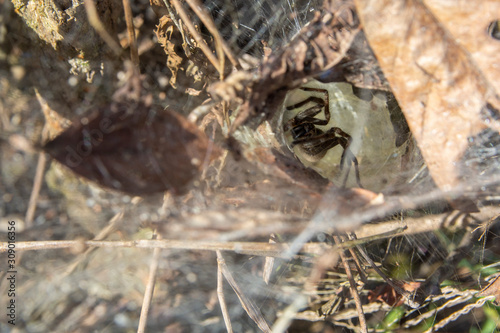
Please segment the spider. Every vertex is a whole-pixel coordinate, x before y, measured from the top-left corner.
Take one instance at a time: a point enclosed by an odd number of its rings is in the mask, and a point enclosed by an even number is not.
[[[329,99],[329,95],[327,90],[319,88],[306,87],[298,88],[307,92],[318,92],[323,94],[323,98],[311,96],[300,102],[286,107],[286,111],[291,111],[302,107],[310,103],[314,103],[314,105],[300,112],[294,117],[286,122],[282,127],[285,132],[290,131],[293,140],[291,144],[292,147],[297,146],[306,155],[308,160],[312,162],[316,162],[323,158],[328,151],[339,144],[344,150],[341,157],[340,166],[340,171],[342,171],[347,158],[349,163],[347,172],[343,181],[343,186],[345,187],[351,166],[351,161],[354,165],[357,184],[361,187],[358,163],[357,157],[348,149],[352,139],[351,136],[338,127],[332,127],[328,130],[324,131],[316,127],[317,125],[322,126],[326,125],[330,122]],[[322,110],[326,119],[315,118]]]

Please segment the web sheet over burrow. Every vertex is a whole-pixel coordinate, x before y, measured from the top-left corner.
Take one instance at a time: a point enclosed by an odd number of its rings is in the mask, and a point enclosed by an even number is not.
[[[497,45],[494,10],[473,9],[475,20],[465,21],[485,58],[467,52],[469,45],[456,45],[458,39],[467,41],[454,16],[447,17],[443,8],[433,4],[431,17],[426,17],[424,4],[410,2],[379,13],[379,19],[390,13],[400,13],[386,22],[413,15],[413,27],[425,23],[428,28],[423,36],[408,28],[404,45],[396,32],[389,41],[368,26],[378,18],[370,17],[370,3],[343,1],[226,1],[158,1],[131,4],[139,56],[138,70],[123,61],[127,53],[116,54],[109,42],[85,19],[90,12],[88,5],[51,3],[41,9],[45,15],[29,16],[31,7],[13,4],[30,28],[22,31],[33,40],[15,39],[2,42],[19,65],[3,60],[3,126],[11,145],[2,144],[5,175],[2,212],[11,220],[26,220],[21,239],[47,252],[29,252],[22,260],[19,316],[27,331],[69,331],[84,328],[116,331],[136,328],[152,254],[137,247],[164,247],[157,257],[156,287],[147,323],[150,330],[208,331],[243,330],[308,331],[344,327],[350,330],[441,327],[490,325],[494,317],[488,303],[473,296],[496,297],[496,240],[498,208],[498,84],[487,69]],[[22,149],[22,136],[40,143],[40,107],[29,98],[31,86],[37,89],[45,118],[43,147],[54,159],[47,171],[33,217],[18,218],[30,207],[31,181],[35,172],[33,153]],[[131,48],[120,1],[97,3],[100,20],[120,48]],[[387,67],[391,42],[411,61],[403,62],[398,57]],[[8,31],[25,23],[2,13]],[[59,23],[57,33],[47,33],[40,18]],[[464,105],[472,110],[458,128],[456,120]],[[18,159],[26,159],[33,167],[15,173]],[[47,64],[26,61],[35,50]],[[453,166],[440,172],[441,154]],[[436,98],[448,107],[435,116]],[[48,247],[70,247],[76,254],[59,249],[47,251]],[[220,304],[226,303],[228,320],[224,321]],[[419,119],[413,102],[425,110]],[[417,67],[424,78],[408,75]],[[162,240],[150,242],[154,229]],[[360,295],[356,305],[352,280]],[[14,79],[21,66],[25,78]],[[394,78],[413,84],[413,91]],[[362,322],[359,305],[363,308],[367,323]],[[448,128],[459,129],[447,138]],[[442,150],[431,142],[444,142]],[[69,243],[46,243],[63,239]]]

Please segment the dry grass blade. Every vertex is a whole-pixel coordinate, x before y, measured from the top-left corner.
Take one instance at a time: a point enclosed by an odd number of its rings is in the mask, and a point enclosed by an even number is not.
[[[223,274],[221,265],[225,262],[220,251],[216,251],[217,257],[217,294],[222,313],[224,320],[225,325],[228,333],[232,333],[233,331],[231,322],[227,306],[224,295],[223,286]]]
[[[36,170],[35,177],[33,181],[33,186],[28,205],[28,210],[27,208],[25,219],[26,227],[28,228],[32,226],[33,221],[36,209],[38,199],[43,180],[43,176],[45,171],[45,167],[47,160],[45,153],[41,152],[38,159]]]
[[[222,250],[223,251],[231,251],[241,254],[263,256],[273,256],[283,258],[289,258],[284,252],[289,248],[289,244],[271,244],[264,242],[219,242],[195,241],[188,243],[183,240],[145,240],[123,241],[110,241],[90,240],[86,241],[80,240],[65,240],[61,241],[38,241],[16,242],[16,250],[43,250],[69,248],[85,246],[94,247],[107,247],[111,248],[118,247],[141,248],[154,248],[159,247],[163,249],[193,250],[210,251]],[[311,244],[305,244],[301,252],[309,254],[316,254],[323,253],[328,247],[321,244],[309,243]],[[0,253],[8,251],[8,242],[0,242]]]
[[[358,315],[361,332],[365,333],[368,332],[366,319],[363,311],[363,307],[361,301],[357,288],[357,284],[354,280],[349,264],[343,250],[341,250],[339,254],[348,278],[352,297],[354,298]],[[338,236],[333,236],[335,243],[339,244],[342,242]]]
[[[139,57],[136,40],[134,24],[133,23],[132,11],[131,9],[129,0],[124,0],[122,1],[125,14],[125,18],[127,26],[127,31],[129,40],[130,50],[130,54],[132,62],[135,66],[139,66]]]
[[[256,306],[251,299],[249,299],[241,289],[238,284],[234,279],[226,264],[221,252],[217,250],[218,260],[218,266],[224,276],[235,292],[239,299],[243,307],[252,320],[256,323],[259,328],[264,332],[272,332],[270,327]]]
[[[477,291],[473,291],[468,290],[464,291],[458,291],[445,294],[445,299],[451,299],[438,307],[426,312],[424,312],[415,318],[410,320],[405,323],[405,327],[410,327],[415,326],[420,323],[427,319],[435,317],[440,312],[466,302],[472,298]],[[438,300],[440,296],[431,298],[434,302]]]
[[[155,248],[153,251],[153,255],[151,259],[150,271],[149,272],[148,280],[144,294],[143,304],[142,305],[140,317],[139,324],[137,332],[140,333],[144,333],[146,328],[149,310],[150,306],[153,296],[156,279],[156,275],[158,268],[159,260],[161,252],[161,248]],[[160,237],[157,238],[160,239]]]

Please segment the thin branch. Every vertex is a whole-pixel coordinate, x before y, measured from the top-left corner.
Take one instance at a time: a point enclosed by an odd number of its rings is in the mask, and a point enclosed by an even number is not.
[[[41,187],[43,181],[43,177],[47,160],[47,158],[44,152],[40,152],[37,164],[35,176],[33,183],[33,187],[31,193],[25,218],[26,228],[31,228],[36,209],[38,199]]]
[[[133,23],[133,18],[129,0],[123,0],[123,5],[125,16],[129,41],[131,58],[133,64],[137,67],[139,66],[139,57],[136,40],[134,24]]]
[[[257,325],[262,331],[268,333],[272,332],[270,327],[265,319],[262,315],[258,308],[251,299],[246,296],[237,283],[234,279],[226,264],[224,259],[220,251],[217,251],[218,259],[218,264],[225,278],[231,286],[238,297],[242,306],[247,313],[250,317]]]
[[[140,317],[139,324],[137,332],[140,333],[144,333],[145,331],[150,306],[153,296],[155,283],[156,279],[156,275],[158,267],[161,250],[160,248],[156,248],[153,250],[153,254],[149,272],[148,281],[145,291],[144,296]],[[160,239],[160,236],[157,237]]]
[[[270,244],[266,242],[217,242],[197,241],[187,242],[184,240],[145,240],[123,241],[75,240],[63,240],[61,241],[38,241],[16,242],[16,250],[41,250],[70,248],[74,247],[79,248],[83,246],[117,248],[121,247],[134,248],[155,248],[184,250],[227,251],[232,251],[241,254],[263,256],[273,256],[283,258],[285,257],[284,253],[290,245],[285,243],[274,244]],[[321,254],[326,250],[333,247],[320,243],[309,243],[304,245],[302,253],[313,255]],[[8,242],[0,242],[0,253],[8,251]]]

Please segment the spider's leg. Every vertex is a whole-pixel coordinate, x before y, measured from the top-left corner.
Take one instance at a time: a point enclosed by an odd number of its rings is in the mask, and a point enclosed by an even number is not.
[[[319,88],[306,87],[302,87],[301,90],[314,92],[318,92],[323,93],[324,97],[323,98],[324,112],[326,121],[325,125],[330,121],[330,117],[329,106],[330,105],[329,100],[329,95],[328,90]]]
[[[361,188],[363,188],[362,184],[361,186],[359,167],[359,164],[357,159],[350,151],[351,156],[352,156],[351,160],[354,165],[355,174],[356,178],[357,185]],[[343,181],[343,187],[345,187],[347,182],[348,177],[351,169],[351,163],[349,163],[347,171]],[[340,170],[342,170],[342,165],[341,163]]]
[[[356,179],[357,183],[360,188],[363,188],[362,184],[361,186],[360,178],[359,165],[358,161],[356,157],[353,158],[353,163],[354,163]]]
[[[325,100],[321,98],[313,96],[311,96],[306,99],[302,101],[292,105],[286,107],[286,108],[288,111],[296,109],[301,107],[311,102],[313,102],[318,105],[324,106],[325,102]]]
[[[319,114],[324,107],[321,103],[311,107],[298,113],[295,117],[289,120],[284,124],[283,129],[285,132],[289,130],[294,127],[307,123],[315,125],[324,125],[328,124],[328,119],[323,119],[315,118],[316,115]],[[289,109],[292,110],[294,109]]]
[[[339,139],[343,139],[336,136],[335,133],[327,132],[323,132],[317,128],[312,125],[313,129],[306,132],[309,134],[296,138],[292,143],[292,147],[299,144],[306,153],[311,156],[316,156],[320,158],[326,154],[328,150],[340,144]]]

